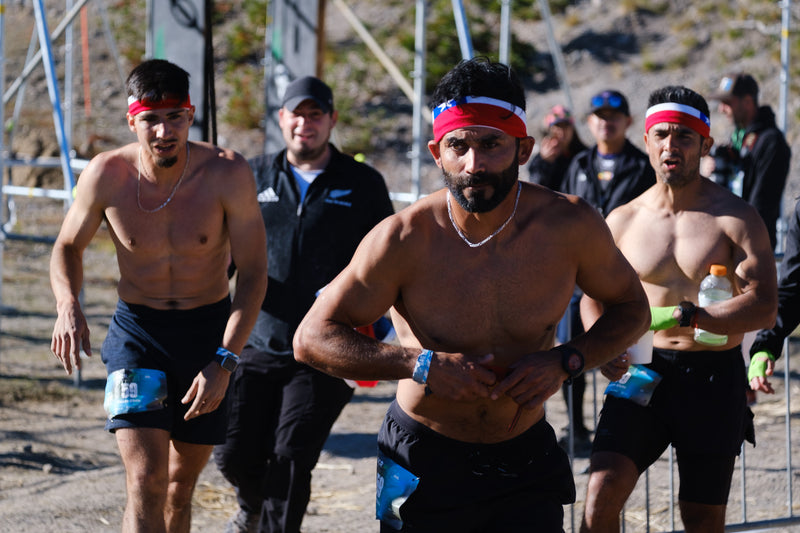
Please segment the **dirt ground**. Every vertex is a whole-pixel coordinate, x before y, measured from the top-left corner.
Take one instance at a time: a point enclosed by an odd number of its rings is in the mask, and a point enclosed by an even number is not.
[[[2,314],[0,318],[0,530],[22,533],[59,532],[118,532],[125,501],[124,475],[113,436],[103,431],[102,399],[105,374],[98,352],[116,301],[114,282],[117,274],[111,243],[103,230],[87,252],[84,303],[91,329],[95,355],[85,361],[79,386],[63,373],[48,347],[55,314],[47,278],[50,243],[9,239],[4,244],[2,262]],[[380,422],[394,392],[394,384],[386,382],[373,389],[360,388],[335,425],[313,477],[312,500],[302,529],[307,533],[338,533],[379,530],[374,518],[375,444]],[[758,448],[746,447],[746,517],[752,522],[788,516],[787,478],[791,480],[794,494],[800,491],[797,467],[786,477],[785,392],[781,381],[775,396],[761,396],[755,406]],[[234,493],[211,462],[201,476],[194,500],[193,532],[220,531],[235,508]],[[682,528],[676,510],[673,529],[670,522],[668,461],[662,458],[649,472],[651,532]],[[26,228],[37,227],[39,236],[55,236],[61,216],[61,208],[37,199],[18,199],[16,232],[26,233]],[[587,458],[575,458],[573,468],[578,489],[578,503],[565,509],[565,531],[578,524],[585,492]],[[626,508],[626,524],[630,531],[646,530],[644,476]],[[728,522],[733,525],[743,521],[741,477],[737,470],[730,498]],[[567,424],[560,395],[548,401],[548,417],[558,432]],[[590,398],[603,392],[606,382],[590,375],[585,411],[590,418],[596,409]],[[800,440],[797,405],[791,408],[792,442]],[[795,370],[790,375],[791,397],[796,397],[800,377]],[[799,511],[796,497],[790,506],[792,515]],[[791,455],[794,464],[800,463],[796,446]],[[794,348],[791,363],[798,363]]]

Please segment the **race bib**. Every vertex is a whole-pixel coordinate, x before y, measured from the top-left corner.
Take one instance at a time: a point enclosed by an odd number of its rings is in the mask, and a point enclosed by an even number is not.
[[[376,507],[376,518],[382,522],[398,530],[402,528],[403,523],[400,514],[400,507],[417,487],[419,478],[387,457],[379,449],[377,460]]]
[[[163,409],[167,394],[167,387],[166,374],[160,370],[135,368],[137,369],[119,369],[109,374],[105,391],[104,408],[110,419],[122,414],[142,412]]]
[[[640,405],[644,406],[648,405],[657,386],[660,382],[662,378],[660,374],[651,369],[644,366],[636,365],[631,365],[626,373],[617,381],[609,383],[605,391],[605,394],[616,397],[630,400]]]

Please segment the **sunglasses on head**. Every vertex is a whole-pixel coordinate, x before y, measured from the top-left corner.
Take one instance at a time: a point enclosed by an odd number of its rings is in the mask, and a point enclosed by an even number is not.
[[[623,104],[622,98],[618,95],[606,93],[594,96],[591,101],[591,107],[596,108],[608,107],[616,109],[621,108]]]

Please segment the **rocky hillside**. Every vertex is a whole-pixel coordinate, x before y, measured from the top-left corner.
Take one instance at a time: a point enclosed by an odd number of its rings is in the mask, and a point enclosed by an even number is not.
[[[604,88],[616,88],[628,95],[635,121],[628,137],[641,146],[643,116],[649,91],[667,84],[682,84],[707,94],[726,71],[747,70],[760,81],[763,101],[778,110],[780,74],[780,3],[764,0],[618,0],[582,0],[570,2],[552,2],[554,34],[563,51],[574,110],[579,116],[585,112],[591,93]],[[341,116],[334,140],[348,151],[365,153],[369,162],[384,172],[393,190],[410,190],[411,104],[348,24],[334,1],[327,1],[326,25],[325,79],[333,86]],[[221,13],[215,20],[215,42],[219,142],[233,147],[249,157],[259,153],[264,140],[257,121],[230,112],[245,88],[256,100],[262,91],[258,73],[259,57],[250,57],[250,65],[231,64],[233,33],[249,26],[242,20],[249,15],[253,43],[263,42],[263,28],[252,29],[252,13],[245,15],[249,3],[218,2]],[[79,53],[77,58],[73,144],[83,156],[132,139],[124,123],[124,92],[96,10],[90,8],[90,41],[91,115],[85,115]],[[540,120],[550,105],[567,102],[567,94],[560,89],[547,40],[547,33],[534,0],[514,0],[512,28],[515,40],[511,52],[529,87],[528,112],[530,130],[538,136]],[[413,42],[414,3],[401,0],[345,0],[402,71],[409,74],[414,64],[408,43]],[[26,93],[26,104],[14,131],[13,151],[29,155],[56,153],[51,117],[49,113],[43,73],[34,75]],[[24,0],[8,5],[5,37],[6,87],[21,71],[33,25],[33,10]],[[797,125],[800,114],[800,70],[789,71],[790,89],[787,113],[787,136],[796,154],[784,204],[789,210],[800,193],[800,130]],[[466,2],[474,34],[480,31],[486,50],[476,45],[476,53],[496,55],[499,17],[497,0]],[[144,0],[123,1],[107,2],[111,23],[123,49],[143,36],[143,31],[131,26],[131,13],[144,6]],[[456,40],[455,27],[441,14],[451,2],[438,0],[434,5],[429,35],[430,63],[442,63],[444,46]],[[725,117],[713,110],[712,134],[723,143],[731,129]],[[425,193],[441,186],[437,172],[426,157],[422,188]],[[48,181],[42,170],[16,169],[14,180],[29,183]],[[64,14],[60,2],[48,2],[51,31]],[[125,72],[130,68],[130,51],[119,59]],[[795,33],[791,31],[791,53],[800,53]],[[583,123],[579,130],[584,140],[591,139]],[[796,6],[792,23],[800,21],[800,6]],[[63,54],[63,41],[55,43],[56,54]],[[11,104],[6,109],[7,119],[13,110]]]

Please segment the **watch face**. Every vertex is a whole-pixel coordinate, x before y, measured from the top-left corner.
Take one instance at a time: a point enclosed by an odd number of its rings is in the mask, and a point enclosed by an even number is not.
[[[580,370],[582,365],[581,359],[579,355],[573,353],[568,360],[568,366],[570,370],[574,372]]]
[[[222,361],[221,365],[224,369],[232,372],[236,369],[238,365],[237,362],[232,359],[232,358],[227,357]]]

